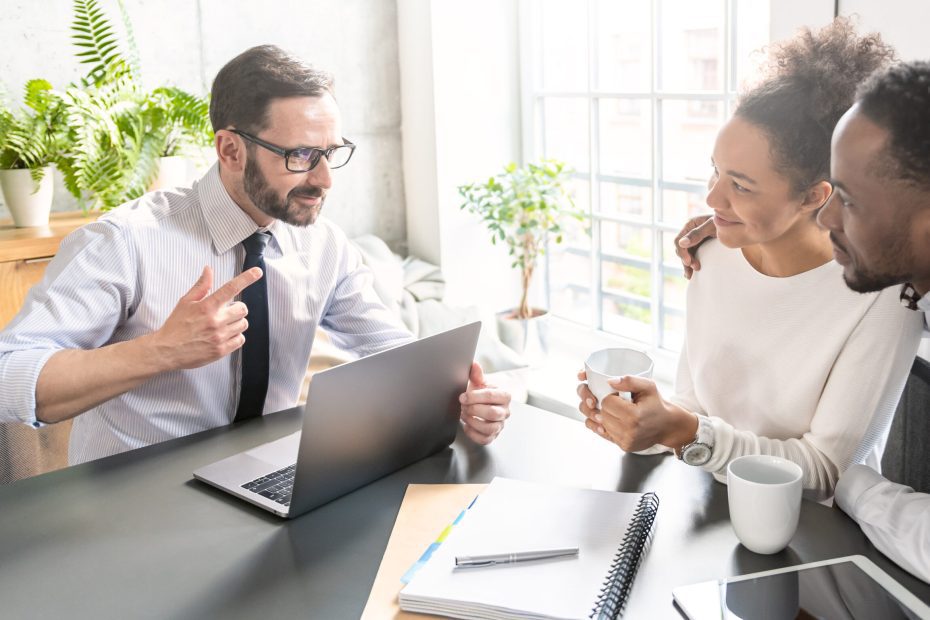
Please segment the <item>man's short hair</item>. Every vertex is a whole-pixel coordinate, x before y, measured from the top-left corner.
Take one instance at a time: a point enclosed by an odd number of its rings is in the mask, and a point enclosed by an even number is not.
[[[858,107],[867,118],[890,132],[885,164],[890,169],[885,173],[913,183],[930,190],[930,62],[922,61],[898,64],[875,73],[860,86],[857,93]]]
[[[212,85],[210,108],[210,118],[214,131],[233,127],[252,133],[262,130],[267,124],[267,108],[274,99],[292,97],[318,97],[328,93],[334,95],[334,81],[332,75],[313,66],[273,45],[262,45],[248,49],[230,61],[219,71]]]

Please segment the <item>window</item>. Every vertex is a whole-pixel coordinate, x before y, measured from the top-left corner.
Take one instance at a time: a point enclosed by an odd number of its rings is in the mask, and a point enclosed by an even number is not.
[[[524,151],[528,159],[551,157],[565,161],[574,168],[573,187],[576,203],[585,208],[591,227],[573,231],[562,245],[549,247],[546,293],[553,314],[671,351],[680,349],[684,331],[684,280],[672,240],[687,217],[707,211],[704,201],[714,138],[731,111],[739,82],[753,71],[751,52],[767,43],[769,3],[761,0],[527,0],[520,6],[525,36],[522,63],[524,90]]]

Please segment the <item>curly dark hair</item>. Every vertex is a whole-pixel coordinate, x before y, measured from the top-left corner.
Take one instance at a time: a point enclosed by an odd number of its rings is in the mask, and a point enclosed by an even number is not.
[[[266,114],[269,105],[274,99],[290,97],[319,97],[326,93],[334,94],[334,80],[330,73],[315,68],[301,59],[274,45],[261,45],[249,49],[234,58],[221,68],[214,80],[212,87],[209,113],[214,131],[234,127],[254,133],[264,128],[267,122]]]
[[[838,17],[829,25],[815,32],[806,27],[790,40],[773,45],[763,66],[761,81],[740,97],[735,114],[763,129],[769,138],[776,167],[791,180],[793,190],[799,195],[816,183],[829,178],[831,135],[840,117],[853,104],[857,87],[867,76],[891,63],[895,57],[894,49],[883,42],[879,34],[875,33],[859,37],[849,19]]]
[[[930,62],[920,61],[899,64],[874,74],[860,86],[856,96],[860,111],[868,118],[888,131],[890,135],[887,151],[890,175],[930,189]]]

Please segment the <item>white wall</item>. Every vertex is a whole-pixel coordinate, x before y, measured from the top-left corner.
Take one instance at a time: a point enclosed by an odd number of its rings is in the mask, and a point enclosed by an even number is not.
[[[895,47],[902,60],[930,60],[930,41],[927,34],[927,28],[930,23],[930,3],[925,0],[839,0],[839,11],[840,15],[857,16],[861,32],[877,31],[881,33],[884,39]]]
[[[245,0],[125,0],[140,51],[143,79],[149,88],[168,82],[198,93],[207,92],[214,75],[224,63],[249,46],[264,43],[275,43],[334,73],[347,136],[360,146],[349,166],[334,173],[336,181],[327,204],[326,214],[342,225],[351,236],[373,231],[397,246],[406,238],[405,201],[401,164],[400,99],[396,3],[392,0],[279,0],[271,4]],[[0,86],[19,102],[23,85],[29,78],[44,77],[60,88],[83,74],[70,41],[71,5],[70,0],[4,0],[0,31],[4,52],[0,58]],[[124,41],[121,17],[116,0],[101,0],[101,5]],[[54,204],[57,210],[72,210],[76,204],[60,187]],[[6,217],[7,211],[0,203],[0,217]]]
[[[805,26],[813,28],[817,28],[827,25],[834,19],[834,0],[772,0],[770,4],[770,41],[778,41],[793,37],[798,29]]]
[[[840,0],[836,3],[832,0],[776,0],[772,2],[770,31],[773,41],[792,36],[797,27],[804,25],[815,27],[824,25],[831,20],[836,8],[840,15],[854,17],[860,32],[879,32],[887,42],[894,46],[903,60],[930,59],[930,44],[926,32],[926,25],[930,23],[930,2],[923,0]]]
[[[403,119],[404,175],[408,206],[407,212],[409,252],[441,265],[448,283],[446,299],[456,305],[478,304],[488,311],[516,306],[519,282],[502,247],[490,244],[490,235],[477,218],[459,209],[461,201],[456,189],[461,184],[485,179],[503,168],[508,162],[521,160],[521,132],[517,3],[512,0],[474,0],[468,3],[439,0],[398,0]]]
[[[930,41],[927,36],[926,27],[930,22],[930,3],[926,0],[840,0],[836,3],[832,0],[773,0],[771,7],[771,40],[775,41],[792,36],[797,28],[803,25],[817,27],[830,23],[837,8],[839,15],[854,17],[860,32],[879,32],[887,42],[894,46],[903,60],[930,60]]]

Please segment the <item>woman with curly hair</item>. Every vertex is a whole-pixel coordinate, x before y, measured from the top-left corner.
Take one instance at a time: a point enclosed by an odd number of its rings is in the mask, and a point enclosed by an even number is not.
[[[686,463],[706,469],[724,481],[727,463],[743,454],[769,454],[789,459],[801,465],[806,496],[819,499],[831,496],[840,473],[856,462],[878,463],[876,446],[885,436],[922,332],[919,316],[900,306],[895,291],[857,295],[845,286],[827,232],[818,227],[815,215],[833,193],[829,182],[831,134],[838,120],[853,102],[857,85],[874,71],[892,63],[894,52],[878,35],[859,37],[847,20],[839,19],[817,32],[806,30],[772,49],[760,81],[741,95],[733,117],[719,131],[711,158],[712,168],[707,205],[713,209],[718,238],[701,246],[702,269],[693,274],[687,292],[687,336],[681,356],[674,399],[663,399],[652,381],[628,376],[613,384],[618,391],[632,392],[632,401],[609,395],[599,405],[585,385],[578,386],[587,426],[628,451],[671,449]]]

